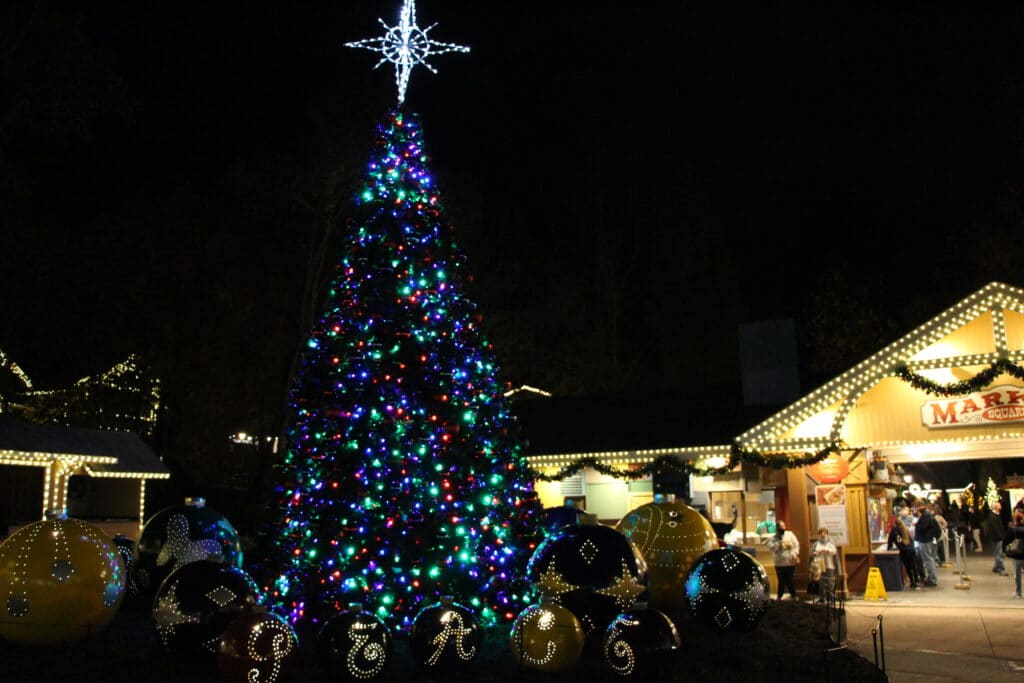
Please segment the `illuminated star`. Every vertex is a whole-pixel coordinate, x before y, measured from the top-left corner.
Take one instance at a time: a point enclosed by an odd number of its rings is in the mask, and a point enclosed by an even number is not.
[[[537,582],[537,587],[544,598],[557,602],[562,594],[574,590],[578,587],[570,583],[565,580],[555,567],[555,563],[551,562],[540,576]]]
[[[450,52],[469,52],[470,47],[435,41],[428,37],[428,32],[437,25],[436,23],[424,29],[419,28],[416,24],[415,0],[405,0],[401,10],[399,24],[391,27],[382,19],[377,19],[386,31],[385,36],[345,43],[348,47],[368,49],[383,54],[382,58],[373,68],[377,68],[387,61],[395,64],[396,81],[398,88],[398,102],[400,106],[404,101],[411,71],[417,65],[421,65],[436,74],[436,69],[426,61],[427,57]]]
[[[621,609],[627,609],[633,605],[637,596],[643,593],[645,589],[632,574],[624,561],[622,564],[622,573],[617,577],[612,585],[606,588],[595,590],[596,593],[612,597],[614,598],[617,606]]]
[[[184,613],[181,609],[176,592],[177,588],[177,582],[171,586],[169,591],[158,599],[153,615],[155,626],[165,646],[167,645],[170,636],[178,625],[190,623],[200,623],[200,619],[197,615]]]

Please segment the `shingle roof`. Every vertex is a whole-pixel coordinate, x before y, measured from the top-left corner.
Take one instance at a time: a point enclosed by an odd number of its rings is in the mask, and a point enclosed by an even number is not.
[[[14,454],[43,454],[71,456],[92,456],[116,458],[116,462],[93,462],[88,464],[89,471],[96,476],[113,475],[117,473],[135,473],[140,478],[167,477],[171,472],[145,442],[136,434],[125,432],[34,424],[5,415],[0,415],[0,451],[8,451]]]

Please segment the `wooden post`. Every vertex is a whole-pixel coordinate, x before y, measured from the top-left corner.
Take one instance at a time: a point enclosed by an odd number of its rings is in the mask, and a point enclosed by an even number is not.
[[[796,584],[805,586],[808,579],[808,562],[811,543],[810,516],[807,488],[807,477],[804,467],[786,469],[788,501],[789,511],[788,527],[797,537],[801,545],[800,552],[800,561],[797,565],[795,576]]]

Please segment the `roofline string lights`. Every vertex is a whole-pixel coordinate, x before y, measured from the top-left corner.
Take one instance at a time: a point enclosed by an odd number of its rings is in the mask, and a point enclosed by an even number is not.
[[[691,474],[722,474],[743,462],[780,469],[804,466],[819,462],[830,454],[862,445],[844,443],[840,436],[847,417],[859,398],[882,379],[895,376],[917,389],[934,395],[952,396],[969,394],[990,385],[1000,374],[1007,374],[1024,381],[1024,351],[1009,351],[1004,311],[1009,310],[1024,314],[1024,290],[993,282],[899,339],[864,361],[736,438],[731,446],[661,449],[665,454],[643,459],[649,451],[529,456],[529,462],[547,468],[560,465],[559,471],[551,476],[536,471],[535,480],[556,481],[590,467],[605,475],[623,479],[636,479],[658,472],[673,471]],[[992,314],[993,352],[914,361],[913,356],[985,313]],[[815,437],[784,438],[780,437],[814,415],[839,403],[828,434]],[[944,384],[933,381],[913,370],[973,366],[987,366],[970,379]],[[681,460],[685,452],[711,452],[712,448],[730,450],[729,464],[721,468],[709,468],[707,456]],[[1016,432],[1004,434],[944,440],[956,442],[984,441],[1017,438]],[[626,470],[609,467],[609,456],[617,456],[613,462],[634,463]],[[870,444],[889,446],[919,442],[886,441]]]

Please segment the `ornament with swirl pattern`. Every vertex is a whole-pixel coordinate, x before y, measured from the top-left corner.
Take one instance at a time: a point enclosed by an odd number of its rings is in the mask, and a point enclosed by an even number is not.
[[[539,605],[528,607],[516,619],[510,637],[513,657],[522,667],[546,672],[565,671],[573,667],[583,651],[584,637],[582,626],[574,614],[566,608],[552,602],[544,602]]]
[[[677,628],[668,616],[656,609],[648,607],[639,607],[621,613],[609,626],[604,637],[603,648],[604,659],[614,673],[625,678],[637,680],[667,680],[674,667],[674,661],[680,650],[681,641]]]
[[[477,619],[471,610],[454,602],[452,596],[443,596],[439,602],[425,608],[418,613],[411,628],[410,645],[416,662],[423,668],[431,671],[452,672],[463,670],[477,657],[482,636]]]
[[[385,670],[390,658],[392,649],[391,632],[382,620],[363,609],[363,603],[350,603],[348,610],[329,619],[320,630],[317,640],[317,653],[321,667],[333,680],[346,681],[371,681],[379,678]]]
[[[221,637],[218,645],[217,664],[223,678],[227,683],[283,683],[290,680],[298,662],[298,640],[295,632],[285,619],[260,607],[255,607],[234,619],[227,627]]]

